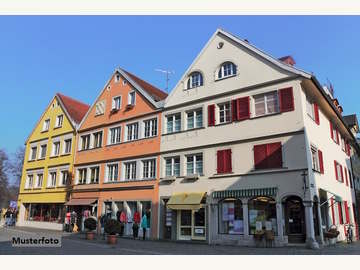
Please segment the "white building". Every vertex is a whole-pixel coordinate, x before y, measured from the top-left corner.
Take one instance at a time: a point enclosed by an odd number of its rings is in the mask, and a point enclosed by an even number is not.
[[[212,244],[220,243],[246,245],[265,244],[264,240],[255,241],[255,231],[271,231],[276,237],[271,243],[279,246],[294,242],[305,242],[312,247],[324,242],[322,230],[327,230],[333,222],[340,232],[338,240],[344,240],[344,223],[353,219],[352,198],[348,175],[351,168],[346,141],[353,143],[354,137],[342,120],[340,112],[314,76],[293,66],[294,61],[290,56],[279,60],[254,47],[247,41],[242,40],[222,30],[217,30],[190,66],[166,100],[162,116],[164,125],[161,138],[160,221],[160,237],[176,240],[202,240]],[[334,164],[338,164],[338,176],[335,175]]]

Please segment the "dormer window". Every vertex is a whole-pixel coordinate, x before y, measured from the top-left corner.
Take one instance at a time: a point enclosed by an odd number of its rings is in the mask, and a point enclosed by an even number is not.
[[[192,73],[191,73],[188,79],[187,84],[187,89],[189,89],[201,86],[203,85],[203,78],[201,73],[199,72],[194,72]]]
[[[220,67],[218,71],[217,77],[218,79],[222,79],[228,77],[236,75],[237,71],[237,68],[235,64],[231,62],[224,62]]]

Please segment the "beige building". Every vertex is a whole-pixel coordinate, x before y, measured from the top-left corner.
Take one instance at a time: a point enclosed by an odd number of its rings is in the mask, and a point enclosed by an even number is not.
[[[201,240],[212,244],[265,245],[265,239],[261,233],[266,232],[267,238],[272,245],[281,246],[290,243],[306,242],[311,248],[326,242],[322,234],[334,223],[340,232],[339,241],[344,239],[344,223],[353,221],[353,198],[349,182],[351,167],[349,155],[350,144],[354,143],[354,137],[342,119],[339,109],[313,75],[294,67],[294,60],[290,57],[276,59],[250,44],[222,30],[217,30],[193,62],[165,101],[161,142],[160,183],[160,209],[159,232],[160,238],[179,240]]]

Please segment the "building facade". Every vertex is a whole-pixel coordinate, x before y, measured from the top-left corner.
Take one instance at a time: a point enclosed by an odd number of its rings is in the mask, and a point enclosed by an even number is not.
[[[87,111],[89,106],[64,95],[57,93],[48,106],[30,135],[27,139],[22,176],[18,198],[19,212],[18,226],[35,227],[40,228],[62,230],[64,218],[65,204],[68,198],[69,186],[72,176],[72,170],[75,150],[76,130],[77,126],[80,122]]]
[[[162,123],[159,195],[160,195],[159,238],[178,240],[201,240],[213,244],[256,245],[256,235],[261,231],[271,231],[276,247],[292,243],[306,243],[313,248],[324,242],[323,233],[334,223],[340,232],[338,240],[344,240],[344,224],[353,221],[353,198],[349,180],[351,168],[349,153],[356,146],[353,135],[345,124],[337,107],[313,75],[293,67],[295,61],[290,57],[279,59],[274,58],[244,41],[222,30],[217,30],[166,99],[162,116]]]
[[[70,201],[66,204],[72,207],[81,217],[86,209],[92,211],[93,215],[99,218],[103,215],[118,219],[122,216],[122,220],[125,224],[124,235],[132,235],[132,229],[135,213],[139,213],[142,218],[146,215],[148,227],[147,238],[158,238],[158,191],[161,114],[160,109],[167,94],[132,74],[119,68],[114,73],[101,92],[81,124],[78,134],[78,142],[75,160],[75,172]]]

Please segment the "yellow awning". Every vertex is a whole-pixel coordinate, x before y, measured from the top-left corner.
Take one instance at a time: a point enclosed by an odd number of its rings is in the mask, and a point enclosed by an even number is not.
[[[202,193],[179,193],[172,195],[170,199],[167,204],[167,208],[174,210],[197,210],[201,208],[201,202],[205,194],[205,192],[200,192]]]

